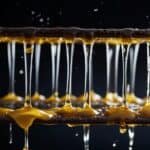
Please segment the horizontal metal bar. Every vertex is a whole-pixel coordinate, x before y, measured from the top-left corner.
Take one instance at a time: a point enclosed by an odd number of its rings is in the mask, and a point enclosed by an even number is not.
[[[111,118],[106,116],[102,116],[98,115],[99,116],[91,117],[70,117],[63,117],[59,116],[52,118],[47,121],[40,120],[36,120],[35,119],[34,124],[49,125],[58,125],[62,124],[74,127],[75,126],[80,126],[85,124],[94,125],[104,125],[102,124],[109,125],[123,125],[121,124],[127,125],[144,126],[149,126],[150,124],[150,118],[143,118],[138,116],[133,119],[127,119],[123,120],[118,118],[119,119],[111,119]],[[14,123],[16,122],[7,116],[0,118],[0,123]]]
[[[0,27],[0,36],[11,36],[35,37],[71,37],[86,37],[90,38],[95,37],[129,37],[127,38],[134,37],[150,37],[150,29],[142,29],[132,28],[114,29],[103,29],[87,28],[69,27],[65,27],[47,28],[27,27],[20,27],[16,28],[10,27]]]
[[[71,43],[75,40],[76,43],[82,43],[83,41],[88,44],[92,42],[93,41],[97,43],[101,43],[120,44],[124,44],[133,43],[131,44],[139,43],[150,42],[150,29],[138,29],[134,28],[114,29],[102,29],[88,28],[68,27],[62,28],[64,27],[48,28],[27,27],[20,27],[16,28],[10,27],[8,28],[4,27],[0,27],[0,42],[9,42],[13,40],[14,40],[21,43],[25,41],[26,42],[33,42],[31,43],[38,42],[42,43],[61,42],[66,42]]]

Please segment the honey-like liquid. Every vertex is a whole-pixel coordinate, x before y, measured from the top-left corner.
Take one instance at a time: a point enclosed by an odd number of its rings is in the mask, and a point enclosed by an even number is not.
[[[84,94],[83,94],[76,98],[78,99],[76,101],[79,103],[85,103],[87,100],[88,94],[86,93]]]
[[[3,103],[7,102],[5,103],[10,102],[14,103],[21,102],[23,101],[23,98],[19,96],[18,96],[14,93],[8,93],[8,94],[1,98],[1,99],[3,102]]]
[[[23,129],[26,130],[30,129],[29,128],[33,123],[33,121],[37,119],[46,121],[53,117],[55,114],[54,112],[50,114],[51,113],[47,113],[39,109],[28,106],[21,108],[14,111],[10,113],[8,113],[9,116],[15,120],[18,125],[19,126]]]
[[[146,103],[141,109],[139,112],[139,115],[143,117],[148,117],[149,119],[150,115],[150,103]]]
[[[0,107],[0,117],[5,117],[9,112],[13,112],[13,109],[6,108]]]
[[[77,97],[76,96],[71,94],[72,95],[67,94],[61,97],[61,102],[63,102],[63,103],[71,101],[72,103],[76,103]]]
[[[31,96],[32,104],[35,106],[40,106],[40,104],[44,103],[45,99],[46,99],[44,95],[42,95],[37,92],[36,91],[32,97]]]
[[[37,92],[35,92],[35,94],[31,97],[33,98],[31,98],[33,102],[40,101],[44,101],[46,99],[44,95],[42,95]]]
[[[101,100],[101,96],[93,91],[90,91],[89,95],[90,93],[91,102],[100,102]],[[86,102],[88,97],[88,93],[86,93],[82,95],[77,98],[77,103],[78,101],[81,102]]]
[[[125,106],[120,106],[116,107],[111,107],[106,110],[106,116],[108,116],[110,120],[114,120],[114,121],[118,119],[120,120],[135,119],[136,115],[136,113]]]
[[[119,130],[121,134],[125,134],[127,131],[127,126],[125,122],[121,122],[120,125],[120,126]]]
[[[60,102],[60,98],[58,97],[58,93],[57,92],[48,97],[45,101],[47,103],[56,103]]]
[[[118,96],[118,94],[117,93],[113,93],[109,92],[109,94],[108,92],[102,101],[107,105],[114,106],[120,105],[124,102],[123,101],[122,97]]]
[[[142,43],[146,42],[150,42],[150,38],[146,37],[139,38],[133,37],[127,38],[129,37],[124,38],[118,37],[95,37],[88,39],[90,38],[83,37],[80,37],[76,38],[76,41],[79,42],[83,42],[87,44],[92,43],[90,42],[95,41],[97,43],[101,43],[118,44],[125,44],[123,45],[131,44]],[[72,43],[74,38],[75,37],[70,37],[70,38],[65,37],[60,39],[60,37],[47,37],[43,36],[31,38],[31,37],[17,37],[13,36],[15,37],[10,36],[12,37],[6,36],[1,36],[0,38],[0,42],[6,42],[15,41],[19,43],[23,43],[25,41],[29,43],[32,43],[37,42],[42,44],[43,43],[56,43],[60,42],[61,39],[61,42],[68,43]],[[31,52],[30,48],[28,51],[29,52]]]
[[[77,108],[73,107],[69,102],[68,104],[66,103],[63,107],[57,108],[55,110],[56,114],[60,115],[60,116],[72,118],[74,115],[75,117],[78,111],[78,109],[79,109],[81,108]]]
[[[90,117],[94,116],[98,114],[96,110],[95,110],[87,104],[84,105],[84,108],[78,107],[74,107],[70,104],[66,104],[66,105],[60,108],[56,108],[55,111],[56,114],[64,117],[74,118],[75,117]]]
[[[98,115],[98,112],[88,104],[86,103],[85,103],[83,108],[81,109],[80,114],[82,117],[90,117]]]
[[[60,103],[61,101],[59,97],[58,98],[58,93],[55,93],[53,94],[44,101],[45,104],[49,107],[53,107],[53,108],[57,107]]]
[[[127,93],[126,95],[126,99],[127,105],[128,105],[132,104],[141,106],[144,105],[145,102],[143,102],[145,101],[141,99],[134,95],[136,94],[133,93]]]

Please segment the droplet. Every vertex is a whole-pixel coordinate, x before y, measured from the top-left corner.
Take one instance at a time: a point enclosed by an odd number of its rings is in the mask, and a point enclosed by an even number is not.
[[[44,18],[40,18],[39,21],[39,22],[43,23],[41,22],[44,22]]]
[[[50,17],[47,17],[46,20],[49,21],[50,21]]]
[[[149,19],[149,16],[147,14],[146,19]]]
[[[10,133],[9,138],[9,144],[13,144],[13,138],[12,127],[12,123],[10,123],[9,126],[9,133],[10,131],[9,135]]]
[[[35,11],[31,11],[31,14],[34,15],[35,15]]]
[[[133,150],[133,148],[131,147],[129,147],[129,150]]]
[[[121,123],[120,126],[120,132],[121,134],[125,134],[127,131],[127,127],[125,123]]]
[[[117,145],[115,141],[112,145],[112,147],[116,147]]]
[[[100,9],[96,8],[92,10],[95,12],[98,12],[99,10]]]
[[[79,135],[79,133],[76,133],[75,136],[78,137]]]
[[[19,70],[19,74],[21,75],[24,74],[24,70],[20,69],[22,70]]]
[[[121,134],[125,134],[127,131],[127,129],[125,128],[120,128],[120,132]]]

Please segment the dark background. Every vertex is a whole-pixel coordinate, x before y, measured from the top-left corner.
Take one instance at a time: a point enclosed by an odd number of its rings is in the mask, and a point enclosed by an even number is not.
[[[150,13],[149,4],[149,0],[138,0],[140,1],[130,0],[71,0],[38,0],[24,1],[26,0],[12,1],[6,0],[1,2],[0,9],[0,22],[1,26],[59,26],[73,26],[86,27],[109,28],[113,27],[118,28],[130,27],[141,28],[148,28],[150,23],[149,18]],[[40,22],[40,18],[44,18],[44,22]]]
[[[141,1],[127,0],[57,0],[26,1],[24,0],[16,1],[7,0],[1,1],[0,8],[0,26],[9,26],[13,27],[28,26],[51,27],[62,26],[64,27],[75,26],[87,28],[124,28],[128,27],[139,28],[150,28],[150,8],[149,1],[143,0]],[[30,131],[30,146],[32,150],[52,149],[55,150],[83,150],[82,133],[82,127],[73,128],[69,128],[65,126],[33,126]],[[119,128],[110,126],[95,126],[91,128],[91,139],[90,144],[91,150],[109,150],[113,149],[120,150],[128,150],[128,138],[127,134],[123,135],[119,135]],[[97,51],[98,55],[94,55],[94,60],[95,66],[98,66],[95,72],[94,79],[94,84],[95,90],[103,96],[104,96],[106,87],[105,68],[105,55],[104,46],[100,47],[104,51]],[[8,133],[8,125],[0,123],[0,148],[6,150],[21,150],[23,143],[23,131],[14,125],[14,143],[11,145],[8,144],[9,131]],[[136,94],[141,97],[144,97],[146,92],[146,62],[146,56],[144,50],[146,46],[141,46],[138,64],[136,85]],[[42,65],[40,79],[40,92],[46,96],[50,95],[50,87],[51,81],[47,82],[49,76],[48,71],[49,59],[48,52],[43,52],[41,59]],[[84,87],[81,81],[84,79],[80,76],[83,72],[83,54],[79,51],[75,54],[78,59],[75,59],[75,74],[73,77],[73,88],[74,94],[79,95]],[[141,150],[143,149],[148,150],[150,146],[149,140],[150,136],[150,132],[149,127],[138,127],[134,130],[136,131],[134,150]],[[1,75],[2,80],[0,81],[1,89],[0,95],[2,96],[7,93],[8,87],[8,73],[6,53],[4,50],[0,56]],[[22,53],[17,51],[16,76],[16,89],[17,93],[23,96],[24,86],[24,81],[23,83],[24,75],[19,75],[19,71],[23,66]],[[60,90],[63,94],[65,90],[65,71],[61,71],[60,82]],[[112,147],[114,141],[117,145],[116,149]],[[121,91],[121,83],[119,86],[119,91]],[[61,61],[64,63],[64,57]]]

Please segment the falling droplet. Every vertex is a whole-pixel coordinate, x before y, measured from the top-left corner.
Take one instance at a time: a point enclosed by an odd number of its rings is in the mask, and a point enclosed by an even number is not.
[[[147,43],[147,99],[146,103],[148,104],[150,101],[149,97],[150,93],[150,54],[149,43]]]
[[[12,127],[12,123],[10,123],[9,126],[9,144],[13,144],[13,135],[12,130],[13,132]]]
[[[128,129],[129,143],[129,150],[132,150],[133,149],[134,141],[135,132],[134,131],[134,127],[132,127]]]
[[[90,127],[88,126],[83,126],[83,136],[84,146],[84,150],[89,150],[89,146],[90,132]]]
[[[40,17],[39,22],[43,23],[44,22],[44,18],[41,18]]]
[[[100,9],[96,8],[92,10],[95,12],[98,12],[99,10]]]
[[[113,148],[114,146],[114,149],[117,145],[115,141],[112,145]]]
[[[127,129],[125,128],[121,128],[120,126],[120,132],[121,134],[125,134],[127,131]]]
[[[19,74],[21,75],[24,74],[24,70],[20,69],[22,70],[19,70]]]
[[[120,133],[123,134],[125,134],[127,131],[127,127],[125,123],[121,123],[120,126],[119,130],[120,128]]]
[[[34,15],[35,15],[35,11],[31,11],[31,14]]]

